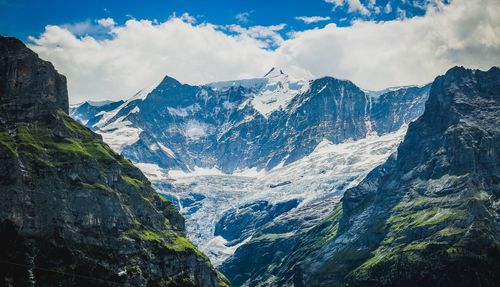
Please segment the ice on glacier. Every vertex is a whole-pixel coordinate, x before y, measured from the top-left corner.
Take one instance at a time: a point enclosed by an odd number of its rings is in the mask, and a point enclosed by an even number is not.
[[[293,216],[294,210],[307,210],[307,206],[315,205],[326,200],[332,200],[341,196],[345,190],[361,181],[369,171],[386,160],[396,149],[406,131],[406,126],[398,131],[380,136],[372,134],[363,139],[339,144],[334,144],[326,140],[321,141],[312,153],[298,161],[285,165],[280,165],[269,171],[250,169],[238,170],[232,174],[225,174],[216,167],[210,169],[197,167],[189,172],[177,170],[166,171],[149,165],[139,164],[139,166],[156,186],[159,192],[164,193],[170,198],[185,199],[192,199],[183,203],[180,199],[178,204],[182,206],[181,213],[185,216],[188,237],[218,265],[234,253],[235,247],[234,242],[230,244],[225,239],[214,236],[215,226],[226,211],[261,199],[273,204],[294,199],[301,200],[299,207],[288,212],[288,216]],[[170,182],[173,188],[162,188],[164,182]],[[287,181],[286,185],[279,184]]]

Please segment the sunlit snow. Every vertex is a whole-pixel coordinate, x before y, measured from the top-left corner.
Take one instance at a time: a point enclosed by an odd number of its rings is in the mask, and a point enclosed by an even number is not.
[[[282,164],[270,171],[259,170],[255,169],[239,170],[232,174],[225,174],[215,167],[211,169],[201,168],[196,168],[190,172],[174,170],[166,171],[152,165],[138,164],[151,181],[156,185],[159,191],[179,200],[180,210],[186,219],[187,235],[203,252],[209,256],[215,265],[220,264],[236,250],[237,246],[229,246],[224,238],[214,236],[214,231],[216,224],[227,210],[259,200],[265,200],[271,203],[275,203],[293,199],[301,200],[299,208],[305,207],[322,201],[340,197],[346,189],[353,186],[364,178],[369,171],[382,163],[394,152],[401,141],[406,131],[405,127],[396,132],[382,136],[370,135],[365,139],[337,144],[333,144],[325,140],[320,143],[311,154],[300,160],[287,165]],[[180,199],[193,199],[196,209],[183,207]],[[172,184],[174,188],[163,188],[165,182]]]

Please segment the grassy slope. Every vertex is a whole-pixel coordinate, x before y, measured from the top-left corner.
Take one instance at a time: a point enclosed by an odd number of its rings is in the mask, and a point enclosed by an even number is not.
[[[471,286],[479,281],[486,286],[493,286],[499,278],[500,244],[494,237],[495,228],[489,225],[490,221],[487,215],[483,218],[473,218],[473,209],[485,209],[490,199],[482,197],[478,193],[465,198],[450,196],[438,198],[430,198],[415,194],[406,198],[394,207],[387,221],[375,224],[370,232],[374,234],[381,234],[383,239],[372,251],[347,250],[337,253],[319,268],[314,275],[319,283],[331,280],[331,275],[336,273],[347,275],[336,279],[350,286],[413,286],[424,283],[442,286],[460,281],[461,286]]]

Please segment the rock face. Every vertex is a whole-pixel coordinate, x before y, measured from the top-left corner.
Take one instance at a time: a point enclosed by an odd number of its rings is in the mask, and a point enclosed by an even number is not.
[[[382,165],[372,171],[359,185],[345,192],[342,202],[330,215],[304,234],[287,238],[284,232],[268,231],[261,241],[254,240],[238,249],[232,259],[221,267],[236,286],[385,286],[497,286],[500,281],[500,211],[499,207],[500,185],[500,68],[493,68],[486,72],[455,67],[434,81],[424,113],[418,120],[410,124],[406,137],[396,153]],[[267,254],[276,250],[289,250],[287,254],[262,260],[254,253]]]
[[[184,237],[184,220],[171,203],[157,194],[143,174],[127,160],[113,152],[97,135],[72,119],[64,112],[68,109],[64,76],[58,75],[50,64],[39,59],[20,42],[11,38],[0,38],[2,89],[0,105],[0,221],[0,280],[9,286],[228,286],[227,280],[211,266],[209,260]]]
[[[58,73],[50,63],[40,59],[37,54],[30,50],[21,42],[14,38],[0,36],[0,113],[4,119],[13,120],[27,120],[34,119],[48,115],[55,112],[60,109],[68,113],[68,98],[66,86],[66,78]]]
[[[263,78],[209,84],[202,86],[192,86],[183,84],[168,76],[150,93],[143,91],[118,107],[104,106],[89,110],[85,104],[71,110],[71,114],[76,118],[84,119],[88,127],[103,135],[107,142],[126,157],[136,162],[156,164],[163,168],[172,169],[192,170],[196,167],[209,168],[215,167],[227,173],[250,168],[269,170],[281,164],[288,164],[309,155],[322,140],[338,143],[361,139],[372,133],[383,134],[396,131],[422,114],[430,86],[416,87],[406,87],[377,93],[365,92],[351,82],[328,77],[309,81],[291,79],[280,70],[274,69]]]
[[[274,205],[270,204],[265,201],[258,201],[247,204],[235,209],[230,210],[216,223],[214,235],[217,236],[221,236],[229,241],[235,240],[239,243],[244,239],[250,236],[253,231],[259,227],[271,221],[280,215],[285,213],[298,206],[299,202],[298,200],[289,200],[291,201],[280,202]]]

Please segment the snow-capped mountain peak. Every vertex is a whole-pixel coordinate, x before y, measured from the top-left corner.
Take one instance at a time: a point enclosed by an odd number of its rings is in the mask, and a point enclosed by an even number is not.
[[[367,172],[387,158],[400,142],[407,124],[422,114],[430,87],[405,88],[383,94],[375,101],[351,82],[328,77],[309,81],[295,79],[275,67],[263,78],[221,82],[198,86],[186,85],[167,77],[150,93],[143,91],[131,99],[99,107],[79,106],[71,114],[102,135],[105,142],[134,162],[149,176],[156,188],[170,198],[187,218],[187,228],[192,240],[218,264],[231,255],[256,229],[249,224],[242,233],[238,230],[232,233],[231,214],[244,214],[255,205],[263,210],[251,213],[252,218],[261,214],[271,220],[282,213],[272,213],[284,207],[311,210],[328,196],[340,196],[347,187],[361,180]],[[316,213],[318,220],[329,211],[321,209]],[[228,205],[220,204],[221,197]],[[328,202],[339,199],[328,197]]]
[[[291,78],[278,68],[274,68],[263,78],[228,81],[196,86],[181,83],[166,76],[155,89],[145,89],[128,100],[97,107],[83,106],[73,108],[72,115],[101,134],[111,147],[137,162],[156,163],[161,167],[188,170],[195,167],[210,168],[216,166],[221,170],[229,173],[239,169],[254,168],[268,170],[282,163],[286,165],[308,155],[323,138],[335,144],[349,139],[354,140],[362,138],[373,131],[380,135],[398,129],[420,115],[423,110],[428,88],[410,88],[384,94],[376,101],[350,82],[337,80],[333,78],[322,78],[310,81]],[[155,147],[158,142],[172,150],[173,157]]]
[[[308,83],[304,80],[298,80],[292,79],[280,69],[273,67],[264,77],[266,80],[266,84],[256,93],[251,101],[250,101],[254,109],[267,118],[274,112],[281,109],[285,109],[294,97],[303,91],[303,87]]]

